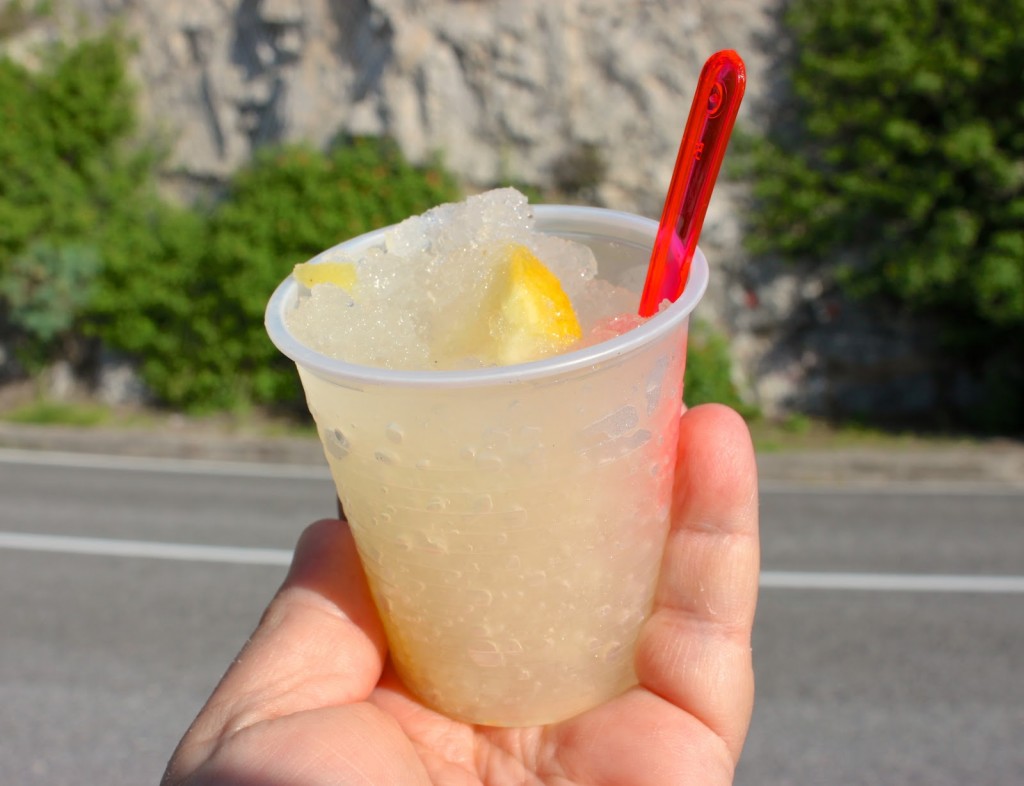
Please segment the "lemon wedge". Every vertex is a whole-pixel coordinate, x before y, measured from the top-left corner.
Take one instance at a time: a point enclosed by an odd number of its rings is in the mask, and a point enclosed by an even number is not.
[[[510,247],[504,279],[498,282],[496,307],[489,320],[489,329],[494,360],[503,365],[527,362],[563,351],[582,337],[582,331],[571,302],[556,276],[526,247],[518,244]]]
[[[356,282],[356,269],[353,263],[323,262],[321,263],[303,263],[295,265],[293,275],[300,284],[309,289],[318,284],[331,284],[348,292],[353,288]]]

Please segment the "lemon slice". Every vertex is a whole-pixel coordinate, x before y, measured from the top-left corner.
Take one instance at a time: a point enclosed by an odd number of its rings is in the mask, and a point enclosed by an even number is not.
[[[309,289],[318,284],[330,284],[338,287],[346,291],[350,291],[356,283],[356,269],[353,263],[324,262],[320,263],[303,263],[295,265],[293,275],[300,284]]]
[[[525,246],[513,245],[510,249],[504,280],[499,283],[497,304],[489,323],[494,359],[498,364],[506,365],[527,362],[565,350],[582,337],[581,328],[571,302],[556,276]]]

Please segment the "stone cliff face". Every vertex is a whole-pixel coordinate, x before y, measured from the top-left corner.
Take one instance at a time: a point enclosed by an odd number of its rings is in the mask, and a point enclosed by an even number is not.
[[[7,44],[8,51],[28,58],[33,44],[60,24],[73,34],[81,30],[81,16],[98,27],[116,18],[139,43],[134,65],[146,128],[167,138],[172,150],[165,181],[185,198],[223,180],[262,144],[292,139],[323,145],[339,134],[387,134],[415,161],[440,153],[447,167],[468,183],[483,187],[506,177],[547,187],[566,176],[566,163],[583,151],[597,151],[585,166],[601,169],[587,197],[594,203],[658,217],[699,70],[710,53],[723,48],[738,49],[748,64],[748,90],[740,122],[756,126],[770,99],[765,41],[773,39],[777,0],[345,0],[70,0],[59,5],[58,15]],[[821,310],[821,301],[840,303],[825,280],[786,269],[752,268],[740,248],[742,185],[719,182],[701,241],[718,274],[700,314],[731,333],[739,372],[753,397],[770,413],[794,406],[818,412],[843,410],[844,378],[837,377],[833,345],[856,342],[862,357],[881,357],[886,368],[899,368],[899,357],[915,355],[915,342],[892,341],[895,330],[873,331],[842,307]],[[596,173],[576,171],[568,176],[586,179]]]
[[[560,161],[584,144],[599,149],[606,173],[596,197],[604,203],[658,215],[699,68],[710,52],[727,47],[738,48],[752,63],[751,95],[763,90],[755,77],[759,54],[752,42],[769,24],[762,0],[722,0],[716,3],[680,3],[676,0],[297,0],[78,0],[97,20],[119,15],[139,42],[136,72],[144,86],[145,116],[173,140],[173,172],[201,180],[226,177],[261,143],[292,138],[324,143],[339,133],[388,134],[416,161],[440,152],[449,168],[471,183],[487,184],[509,174],[528,182],[549,185]]]

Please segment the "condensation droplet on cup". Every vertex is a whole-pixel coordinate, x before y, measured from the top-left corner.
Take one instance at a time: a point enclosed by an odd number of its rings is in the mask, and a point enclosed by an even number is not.
[[[413,538],[408,534],[402,534],[395,539],[395,544],[398,550],[404,552],[410,552],[413,548]]]
[[[486,494],[483,494],[476,497],[473,502],[473,512],[480,513],[484,513],[492,511],[494,506],[493,500],[491,496]]]
[[[493,471],[500,470],[503,466],[503,462],[500,456],[494,453],[488,452],[482,452],[477,456],[476,461],[477,467],[486,471]]]
[[[536,426],[523,426],[515,437],[513,447],[519,460],[529,465],[537,463],[543,452],[543,429]]]
[[[424,508],[428,511],[435,512],[443,511],[447,506],[447,501],[442,497],[436,496],[432,497],[426,504]]]
[[[581,431],[581,436],[584,441],[582,447],[585,449],[593,445],[626,435],[634,431],[640,423],[639,414],[634,406],[626,405],[592,423]]]
[[[382,582],[389,585],[393,585],[400,572],[397,570],[393,560],[381,560],[380,558],[375,562],[370,562],[364,559],[364,566],[369,574],[373,575],[379,583]]]
[[[392,442],[396,444],[401,444],[404,438],[404,432],[398,424],[393,422],[387,426],[385,433],[386,437]]]
[[[494,668],[502,665],[505,660],[496,642],[489,640],[477,640],[470,644],[468,650],[468,654],[471,660],[478,666],[486,668]]]
[[[416,469],[422,471],[430,469],[432,465],[430,459],[420,459],[416,461],[415,466]]]
[[[628,606],[624,606],[619,610],[618,619],[620,625],[629,627],[638,625],[643,621],[644,614],[640,609]],[[642,590],[644,584],[641,582],[635,584],[635,590]]]
[[[446,540],[440,533],[420,531],[416,533],[414,540],[416,549],[425,553],[434,554],[444,554],[448,552],[448,546]]]
[[[527,442],[539,442],[543,434],[543,430],[541,427],[532,425],[526,425],[519,428],[519,433],[522,439]]]
[[[386,465],[393,465],[397,463],[397,458],[394,454],[384,450],[377,450],[374,454],[375,460]]]
[[[381,563],[383,556],[383,552],[378,544],[370,542],[365,544],[361,551],[362,556],[364,561],[372,563]]]
[[[472,446],[468,445],[461,449],[459,454],[461,458],[465,460],[470,461],[474,460],[477,454],[476,448]]]
[[[618,641],[613,640],[604,644],[601,648],[598,649],[597,654],[604,662],[609,663],[615,662],[622,659],[625,654],[627,649],[623,643]]]
[[[501,429],[493,428],[488,428],[483,435],[484,444],[493,449],[498,450],[502,450],[506,448],[509,443],[510,437],[509,432]]]
[[[656,411],[661,398],[661,392],[668,366],[668,357],[662,357],[655,364],[648,377],[645,387],[646,408],[648,416],[653,416]]]
[[[455,569],[451,569],[447,570],[444,570],[441,575],[441,583],[446,586],[452,586],[458,584],[463,577],[463,572]]]
[[[340,428],[334,429],[324,429],[322,432],[322,441],[328,453],[332,456],[338,459],[343,459],[350,453],[351,447],[348,438]]]

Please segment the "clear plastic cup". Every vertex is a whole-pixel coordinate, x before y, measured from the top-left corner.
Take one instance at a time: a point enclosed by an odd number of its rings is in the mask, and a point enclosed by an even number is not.
[[[689,316],[707,288],[709,266],[698,250],[684,295],[645,324],[607,342],[533,363],[467,371],[401,371],[347,364],[313,352],[289,334],[283,317],[296,301],[298,284],[289,277],[268,302],[266,325],[272,341],[295,363],[387,635],[392,661],[408,689],[431,707],[460,720],[502,727],[552,723],[593,707],[636,684],[632,653],[639,629],[650,612],[669,520]],[[626,271],[646,266],[657,228],[655,221],[621,212],[574,206],[535,206],[536,229],[591,245],[597,255],[600,276],[615,281]],[[382,242],[385,228],[339,245],[350,256]]]

